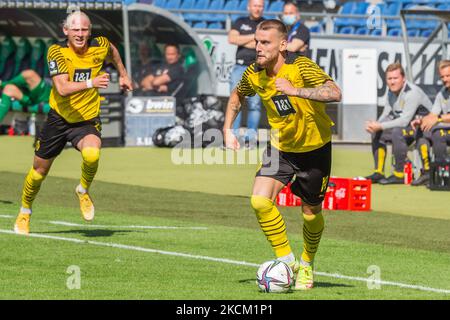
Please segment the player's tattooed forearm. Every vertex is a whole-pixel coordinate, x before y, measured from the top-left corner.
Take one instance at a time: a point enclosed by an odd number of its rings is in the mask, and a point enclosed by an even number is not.
[[[308,99],[325,102],[337,102],[341,100],[341,92],[334,82],[329,81],[321,86],[314,88],[297,88],[297,96]]]
[[[234,113],[239,113],[239,112],[241,108],[241,104],[240,103],[238,104],[231,104],[231,106],[230,106],[232,111],[236,112]]]

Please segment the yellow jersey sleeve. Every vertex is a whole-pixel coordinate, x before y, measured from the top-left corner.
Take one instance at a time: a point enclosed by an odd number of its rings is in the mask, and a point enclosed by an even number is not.
[[[109,52],[110,48],[110,44],[109,40],[105,37],[100,36],[95,38],[94,39],[94,45],[98,45],[97,46],[106,48],[108,51],[106,52]]]
[[[256,93],[249,79],[249,75],[255,73],[255,64],[251,64],[245,71],[240,81],[237,86],[237,90],[240,95],[245,96],[254,96]]]
[[[47,57],[49,73],[51,77],[55,76],[60,74],[69,73],[68,67],[67,67],[65,59],[61,51],[61,46],[57,44],[53,44],[49,49],[48,52]]]
[[[299,71],[304,81],[306,87],[317,87],[323,84],[327,81],[333,81],[333,79],[327,74],[314,62],[308,58],[303,56],[299,56],[293,63],[299,68]]]

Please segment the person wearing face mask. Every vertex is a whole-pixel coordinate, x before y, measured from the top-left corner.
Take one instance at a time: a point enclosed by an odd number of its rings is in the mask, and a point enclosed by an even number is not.
[[[282,18],[283,23],[287,26],[288,30],[288,41],[287,50],[290,52],[299,53],[297,54],[305,55],[309,47],[310,37],[310,32],[308,28],[301,22],[300,17],[300,13],[298,8],[295,2],[291,1],[288,1],[284,4]]]

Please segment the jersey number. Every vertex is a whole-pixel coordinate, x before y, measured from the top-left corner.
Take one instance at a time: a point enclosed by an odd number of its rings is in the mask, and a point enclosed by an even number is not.
[[[291,103],[287,95],[280,95],[272,97],[272,100],[280,116],[286,116],[290,114],[295,114],[296,112]]]
[[[74,82],[83,82],[89,80],[91,77],[91,69],[75,69],[74,74]]]

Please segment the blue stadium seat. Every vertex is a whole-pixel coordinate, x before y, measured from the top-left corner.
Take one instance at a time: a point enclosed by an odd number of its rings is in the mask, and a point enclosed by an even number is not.
[[[439,4],[436,8],[440,10],[450,10],[450,3],[441,3],[443,4]]]
[[[422,30],[420,34],[421,37],[426,37],[426,38],[430,36],[432,34],[433,30],[434,29],[424,29],[426,30]]]
[[[264,16],[269,19],[274,19],[278,18],[279,13],[283,11],[284,1],[278,0],[271,2],[269,6],[269,1],[265,1],[265,7],[267,7],[268,8],[264,10]]]
[[[224,29],[224,27],[221,22],[211,22],[213,23],[209,23],[207,27],[209,29],[220,29],[218,30]]]
[[[161,8],[164,8],[166,3],[166,0],[154,0],[153,3],[153,5]]]
[[[228,0],[222,10],[227,11],[237,11],[240,3],[239,0]],[[217,22],[225,22],[227,17],[227,15],[225,14],[216,14],[215,18]]]
[[[176,9],[180,7],[181,1],[182,0],[169,0],[165,3],[165,7],[164,8],[168,10],[172,9]]]
[[[407,32],[408,37],[418,37],[420,33],[418,29],[408,29]]]
[[[386,17],[399,17],[400,11],[403,5],[399,2],[395,2],[391,4],[390,4],[385,14]],[[386,23],[388,28],[400,28],[401,24],[399,19],[394,20],[392,19],[386,19]]]
[[[382,30],[380,29],[373,29],[370,33],[370,35],[375,36],[381,36],[382,34]]]
[[[354,34],[355,32],[355,28],[352,26],[345,26],[341,28],[340,28],[338,32],[338,34]]]
[[[323,32],[323,28],[321,24],[316,24],[316,25],[309,27],[310,34],[311,33],[321,33]]]
[[[237,11],[241,11],[241,13],[239,14],[235,14],[231,15],[231,20],[234,22],[237,18],[248,15],[247,14],[247,5],[248,1],[246,0],[241,0],[241,1],[237,9]]]
[[[369,6],[369,3],[363,2],[357,2],[354,9],[351,14],[365,15]],[[348,23],[353,26],[360,27],[366,26],[367,22],[367,18],[350,18]]]
[[[215,11],[223,10],[224,6],[225,5],[224,0],[212,0],[208,8],[208,10]],[[223,20],[218,20],[222,18],[218,16],[221,14],[213,13],[209,13],[204,15],[203,20],[210,22],[218,22]]]
[[[196,13],[186,13],[188,14],[184,14],[184,19],[190,21],[203,21],[206,14]],[[194,5],[192,9],[199,10],[205,10],[208,8],[210,0],[197,0]]]
[[[387,33],[387,36],[394,36],[396,37],[401,36],[402,32],[400,28],[391,28],[393,29],[389,29]]]
[[[200,21],[193,23],[193,28],[204,29],[208,28],[207,27],[207,23],[204,21]]]
[[[181,3],[180,9],[192,9],[194,6],[195,0],[183,0],[182,5]]]
[[[356,6],[356,2],[347,2],[338,10],[339,14],[352,14],[352,13]],[[351,21],[351,18],[336,18],[334,23],[336,28],[337,27],[349,26]]]
[[[357,28],[355,31],[355,34],[358,35],[368,35],[369,33],[369,29],[366,27],[359,27],[361,28]]]

